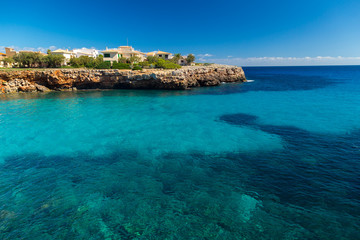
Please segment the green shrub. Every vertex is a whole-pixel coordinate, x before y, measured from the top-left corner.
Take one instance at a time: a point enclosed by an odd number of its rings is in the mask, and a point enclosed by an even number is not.
[[[126,63],[124,63],[118,62],[120,63],[114,62],[112,68],[115,69],[131,69],[130,65]]]
[[[148,55],[147,60],[150,64],[156,63],[157,62],[159,58],[156,56],[149,56]]]
[[[121,63],[129,63],[128,59],[124,57],[122,57],[118,59],[118,62]]]
[[[155,66],[158,68],[171,69],[176,69],[181,68],[181,66],[172,62],[166,60],[159,58],[161,59],[158,59],[156,63],[155,62]]]
[[[132,70],[142,70],[142,68],[141,67],[137,65],[138,66],[134,66]]]
[[[142,61],[144,62],[140,62],[139,65],[140,67],[144,68],[145,67],[149,67],[150,65],[151,64],[147,61]]]
[[[97,69],[110,69],[111,67],[111,62],[107,61],[102,62],[98,63],[95,67]]]
[[[51,68],[61,67],[61,66],[64,62],[65,61],[65,57],[61,55],[51,54],[48,55],[44,57],[45,61],[43,62],[47,63],[48,67]]]
[[[70,59],[69,64],[71,66],[75,68],[85,67],[88,68],[95,68],[97,64],[99,61],[91,57],[87,56],[80,56],[79,58],[73,57]]]

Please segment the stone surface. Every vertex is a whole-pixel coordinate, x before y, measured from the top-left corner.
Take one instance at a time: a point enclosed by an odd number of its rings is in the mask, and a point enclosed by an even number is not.
[[[77,69],[58,69],[36,70],[16,70],[0,71],[0,93],[25,92],[44,92],[52,90],[63,91],[71,91],[85,89],[178,89],[176,90],[205,86],[215,86],[225,82],[242,82],[246,81],[245,75],[243,69],[239,67],[223,65],[213,65],[209,66],[190,66],[175,70],[148,69],[140,71],[122,70],[99,70]]]

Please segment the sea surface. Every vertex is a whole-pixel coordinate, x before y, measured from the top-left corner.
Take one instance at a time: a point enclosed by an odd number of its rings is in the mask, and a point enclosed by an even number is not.
[[[360,239],[360,66],[280,67],[244,68],[248,82],[243,84],[224,84],[218,87],[202,88],[184,91],[125,90],[39,93],[0,95],[0,240],[23,239],[207,239]]]

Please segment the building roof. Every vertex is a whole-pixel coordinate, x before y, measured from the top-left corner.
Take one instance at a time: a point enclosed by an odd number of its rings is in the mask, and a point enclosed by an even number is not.
[[[157,53],[155,52],[150,52],[145,55],[149,56],[153,56]]]
[[[67,50],[59,49],[52,52],[55,53],[69,53],[70,54],[74,52]]]
[[[91,55],[93,54],[91,53],[89,53],[77,51],[76,53],[78,54]]]
[[[4,53],[0,53],[0,56],[6,56],[6,54]]]
[[[156,54],[170,54],[168,55],[172,54],[167,52],[162,51],[157,51]]]
[[[116,52],[116,53],[120,51],[117,49],[108,49],[100,52],[105,53],[111,53]]]
[[[142,55],[146,55],[146,54],[139,51],[135,51],[137,50],[131,52],[133,53]]]

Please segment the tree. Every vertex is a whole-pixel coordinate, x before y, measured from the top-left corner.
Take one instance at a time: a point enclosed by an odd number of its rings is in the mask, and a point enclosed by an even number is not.
[[[134,63],[139,63],[141,60],[141,58],[137,56],[133,56],[129,58],[129,62],[131,63],[132,66]]]
[[[44,57],[41,53],[37,52],[20,52],[13,57],[14,61],[15,62],[17,63],[19,67],[38,67],[42,65],[44,61]]]
[[[3,61],[6,67],[7,66],[8,67],[9,66],[13,63],[15,62],[13,58],[11,57],[6,57],[8,58],[4,58]]]
[[[156,56],[149,56],[148,55],[147,60],[150,64],[156,63],[157,62],[159,58]]]
[[[47,51],[48,56],[49,55],[51,54],[51,50],[49,48]]]
[[[189,54],[186,59],[188,63],[189,64],[190,64],[195,61],[195,56],[193,54]]]
[[[162,59],[163,58],[159,58],[157,62],[156,61],[155,65],[157,68],[172,69],[176,69],[181,68],[181,66],[170,61]]]
[[[128,59],[124,57],[120,57],[118,60],[119,63],[128,63]]]
[[[181,58],[182,57],[180,53],[175,54],[174,57],[169,61],[175,62],[173,63],[178,63],[178,62]]]
[[[103,57],[103,55],[99,55],[95,60],[96,65],[95,66],[95,67],[103,62],[104,62]]]
[[[47,55],[44,59],[48,66],[48,67],[52,68],[61,67],[61,66],[64,62],[65,61],[65,57],[62,55],[52,54],[48,54],[50,55]]]

